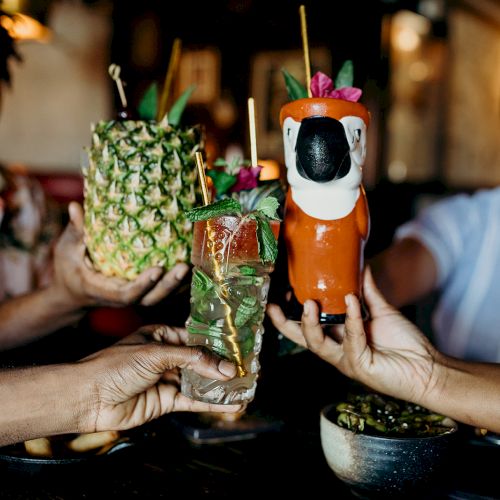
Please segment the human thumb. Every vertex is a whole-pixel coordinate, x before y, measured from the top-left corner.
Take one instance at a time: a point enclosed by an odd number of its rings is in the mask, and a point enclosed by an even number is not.
[[[177,346],[156,343],[143,346],[141,349],[144,364],[150,367],[151,371],[159,373],[175,368],[187,368],[192,370],[204,377],[216,379],[229,379],[234,377],[237,373],[236,366],[230,362],[204,350],[195,347]]]
[[[83,234],[83,230],[84,218],[83,210],[80,204],[76,202],[71,202],[68,207],[68,210],[70,221],[77,233]]]
[[[367,344],[364,328],[359,299],[353,294],[348,294],[345,298],[345,302],[347,307],[346,314],[344,339],[342,345],[345,353],[352,362],[357,363],[365,349]]]

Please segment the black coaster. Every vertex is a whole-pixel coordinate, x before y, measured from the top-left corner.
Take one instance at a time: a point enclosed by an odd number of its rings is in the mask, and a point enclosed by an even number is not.
[[[188,440],[195,444],[213,444],[246,440],[253,439],[262,433],[277,432],[281,430],[283,426],[283,422],[274,418],[266,416],[248,414],[244,414],[239,417],[231,414],[201,413],[179,413],[171,416],[171,421],[183,434]]]

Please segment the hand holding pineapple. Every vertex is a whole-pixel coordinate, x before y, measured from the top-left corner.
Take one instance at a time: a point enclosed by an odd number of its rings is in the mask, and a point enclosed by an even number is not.
[[[163,299],[177,287],[189,269],[187,264],[179,263],[166,273],[162,267],[152,267],[142,272],[133,281],[115,277],[108,277],[96,271],[86,256],[86,250],[84,242],[83,213],[81,206],[76,203],[71,203],[69,207],[70,222],[56,245],[54,260],[54,278],[53,287],[62,292],[60,297],[66,297],[67,302],[77,308],[100,305],[121,306],[139,302],[143,305],[152,305]]]

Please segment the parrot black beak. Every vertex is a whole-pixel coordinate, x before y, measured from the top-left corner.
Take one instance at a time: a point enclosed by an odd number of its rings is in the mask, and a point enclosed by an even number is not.
[[[322,183],[344,177],[349,172],[351,164],[349,152],[349,146],[343,125],[338,120],[327,117],[310,117],[302,120],[297,139],[296,148],[296,164],[298,173],[303,177],[312,181]]]

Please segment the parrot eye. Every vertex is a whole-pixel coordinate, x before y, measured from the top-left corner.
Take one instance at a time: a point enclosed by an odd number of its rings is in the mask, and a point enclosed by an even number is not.
[[[354,132],[355,137],[357,142],[359,142],[361,138],[361,129],[355,129]]]
[[[292,128],[288,128],[287,131],[287,137],[290,137],[291,129]]]

